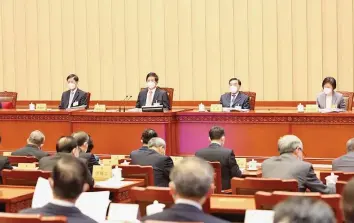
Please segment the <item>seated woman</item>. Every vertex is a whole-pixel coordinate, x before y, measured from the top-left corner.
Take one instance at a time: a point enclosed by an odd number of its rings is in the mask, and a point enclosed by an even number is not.
[[[345,110],[346,109],[346,105],[342,94],[339,93],[334,91],[336,88],[336,80],[332,77],[327,77],[323,80],[322,84],[323,92],[320,93],[317,97],[316,103],[320,109],[326,109],[337,108]]]

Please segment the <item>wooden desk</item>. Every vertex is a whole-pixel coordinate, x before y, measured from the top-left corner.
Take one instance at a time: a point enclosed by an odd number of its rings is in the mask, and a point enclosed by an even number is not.
[[[254,196],[252,195],[229,195],[213,194],[210,198],[210,212],[213,213],[230,213],[234,214],[236,213],[240,214],[244,214],[246,210],[251,209],[256,209]]]
[[[247,170],[242,171],[242,177],[262,177],[262,171],[263,170],[259,169],[255,171],[251,171]]]
[[[110,191],[111,195],[110,197],[114,203],[127,203],[131,202],[129,193],[131,188],[134,187],[144,186],[144,180],[136,179],[126,179],[120,183],[122,183],[122,184],[116,187],[112,187],[94,186],[94,191]]]
[[[5,205],[5,211],[8,212],[12,213],[16,213],[23,209],[30,208],[32,204],[32,199],[34,192],[34,187],[16,186],[6,186],[0,185],[0,203],[6,204]]]

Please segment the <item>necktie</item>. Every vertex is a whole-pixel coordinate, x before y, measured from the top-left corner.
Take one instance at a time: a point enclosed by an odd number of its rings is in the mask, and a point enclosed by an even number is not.
[[[74,93],[72,90],[70,94],[70,95],[68,108],[71,108],[71,105],[74,97]]]
[[[147,106],[152,106],[152,99],[153,101],[152,94],[154,92],[151,91],[148,92],[148,97]]]
[[[234,103],[236,98],[236,94],[232,94],[231,103],[230,102],[230,107],[232,107]]]

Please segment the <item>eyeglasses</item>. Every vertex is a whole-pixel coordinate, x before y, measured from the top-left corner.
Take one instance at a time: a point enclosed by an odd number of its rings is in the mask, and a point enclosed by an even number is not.
[[[297,148],[302,152],[303,156],[303,160],[306,156],[306,153],[305,155],[303,148],[299,147]]]

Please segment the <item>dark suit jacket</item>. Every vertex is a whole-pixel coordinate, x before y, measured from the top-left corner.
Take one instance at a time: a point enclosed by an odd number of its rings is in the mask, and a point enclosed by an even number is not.
[[[39,160],[44,157],[49,155],[48,153],[41,150],[36,146],[34,145],[29,144],[22,148],[17,150],[11,153],[11,155],[18,156],[33,156],[37,158]]]
[[[43,158],[39,160],[39,170],[50,171],[52,171],[57,162],[63,157],[66,156],[72,156],[72,154],[66,153],[56,153],[56,154],[52,156],[44,157]],[[94,181],[91,175],[89,169],[88,171],[88,181],[87,183],[91,186],[89,187],[93,187],[94,183]],[[87,163],[85,159],[80,158],[81,161]]]
[[[155,186],[166,187],[167,187],[170,181],[169,176],[170,172],[174,165],[172,160],[170,157],[157,153],[157,152],[146,147],[143,147],[138,150],[133,151],[130,155],[131,159],[131,164],[134,165],[148,166],[152,166],[154,171],[154,178]]]
[[[153,215],[147,216],[142,219],[143,222],[148,220],[163,221],[184,222],[194,222],[215,223],[227,223],[227,221],[222,220],[210,215],[206,214],[202,211],[195,207],[191,205],[185,204],[175,204],[175,205],[168,209],[164,210],[164,211]]]
[[[20,213],[27,214],[40,214],[46,216],[63,216],[67,217],[67,223],[97,223],[96,221],[85,215],[76,207],[69,207],[61,206],[50,203],[48,203],[48,204],[40,208],[31,209],[27,209],[20,211]]]
[[[250,97],[245,94],[244,94],[241,92],[239,92],[231,107],[233,107],[233,108],[237,105],[241,106],[242,109],[250,109],[249,98]],[[220,99],[220,104],[222,104],[222,107],[230,107],[231,97],[231,93],[226,93],[222,95]]]
[[[311,163],[305,162],[298,159],[290,153],[284,153],[277,157],[272,157],[266,160],[262,164],[262,174],[264,178],[269,178],[292,179],[296,179],[298,182],[299,191],[304,192],[308,189],[313,192],[320,192],[326,194],[333,193],[335,192],[334,188],[328,187],[321,182],[317,177],[315,173]]]
[[[10,165],[8,158],[3,156],[0,156],[0,175],[1,177],[1,171],[4,169],[10,169],[10,170],[14,168]],[[2,184],[2,178],[0,177],[0,184]]]
[[[200,150],[196,152],[195,156],[202,158],[210,162],[220,162],[221,166],[222,184],[222,190],[226,190],[231,188],[231,178],[236,177],[241,177],[242,173],[236,161],[235,156],[233,150],[224,148],[219,145],[220,144],[213,143],[211,144],[210,144],[208,148],[205,148]]]
[[[71,108],[74,108],[73,104],[78,101],[78,105],[74,106],[77,107],[85,105],[86,105],[86,110],[89,106],[87,102],[87,93],[79,89],[77,89],[77,90],[72,101]],[[69,104],[71,90],[70,90],[63,92],[60,105],[59,104],[59,109],[67,109]]]
[[[350,152],[332,161],[332,170],[335,171],[352,172],[354,172],[354,152]]]
[[[91,153],[86,153],[82,151],[81,151],[79,155],[79,157],[86,160],[88,165],[88,167],[91,173],[92,173],[93,167],[93,165],[100,165],[93,154]]]
[[[170,103],[167,92],[166,91],[159,88],[156,88],[156,90],[153,99],[153,103],[157,102],[163,105],[163,108],[167,108],[167,109],[171,110]],[[146,88],[139,92],[138,98],[136,104],[136,108],[140,108],[146,104],[148,89]]]

